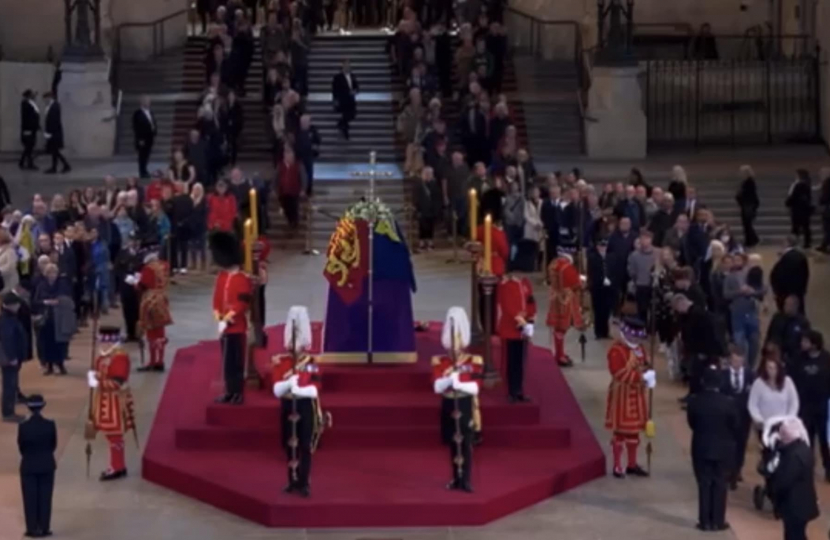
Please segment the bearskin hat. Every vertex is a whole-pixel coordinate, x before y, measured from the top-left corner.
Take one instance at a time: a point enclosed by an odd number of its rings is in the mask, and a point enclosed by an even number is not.
[[[239,266],[242,262],[242,255],[241,242],[234,234],[220,231],[212,234],[210,238],[210,248],[213,259],[216,265],[224,269],[231,268],[235,266]]]
[[[501,190],[495,189],[490,189],[483,194],[481,198],[481,210],[480,215],[482,219],[487,215],[491,215],[493,223],[499,223],[502,221],[503,207],[503,198],[504,194]]]

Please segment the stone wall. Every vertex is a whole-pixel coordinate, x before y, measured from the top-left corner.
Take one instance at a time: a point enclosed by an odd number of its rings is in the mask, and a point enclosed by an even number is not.
[[[3,15],[0,19],[0,43],[6,59],[17,61],[44,61],[50,46],[57,55],[62,51],[65,39],[63,2],[59,0],[27,0],[3,2]],[[102,0],[102,39],[105,49],[109,50],[113,39],[113,29],[124,23],[152,22],[188,7],[188,0]],[[136,57],[146,57],[152,52],[152,32],[147,28],[124,31],[125,45],[129,55]],[[179,17],[165,27],[165,40],[183,38],[186,30],[185,19]]]
[[[55,68],[49,63],[41,63],[0,62],[0,151],[18,151],[23,148],[20,143],[20,105],[24,90],[30,89],[40,94],[50,89]],[[38,98],[38,105],[43,109],[43,102]],[[38,148],[42,148],[42,141],[38,141]]]

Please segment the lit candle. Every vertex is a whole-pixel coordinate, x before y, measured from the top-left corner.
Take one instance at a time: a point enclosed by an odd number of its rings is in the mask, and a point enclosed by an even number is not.
[[[252,223],[252,229],[254,233],[254,237],[258,236],[259,232],[258,214],[257,195],[256,190],[252,188],[249,192],[250,212],[250,216]]]
[[[492,275],[492,218],[490,214],[487,214],[484,221],[484,258],[483,273],[486,275]]]
[[[250,274],[253,273],[253,245],[254,241],[253,228],[253,223],[251,219],[247,219],[244,224],[244,268],[246,272]]]
[[[478,202],[476,190],[473,188],[469,190],[469,203],[470,235],[470,240],[475,243],[477,234],[477,218]]]

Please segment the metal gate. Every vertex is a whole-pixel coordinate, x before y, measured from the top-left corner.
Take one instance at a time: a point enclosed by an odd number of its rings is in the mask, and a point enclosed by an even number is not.
[[[645,87],[649,147],[736,144],[767,144],[791,142],[817,142],[821,140],[820,81],[818,55],[764,60],[656,60],[646,62]]]

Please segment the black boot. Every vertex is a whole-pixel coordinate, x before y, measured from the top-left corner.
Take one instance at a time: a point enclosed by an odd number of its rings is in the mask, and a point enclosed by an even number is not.
[[[651,475],[647,471],[640,466],[636,465],[633,467],[628,467],[626,470],[626,474],[628,475],[640,477],[648,477]]]
[[[214,402],[217,403],[222,404],[226,404],[230,402],[234,395],[227,393],[215,398]]]
[[[229,404],[234,405],[242,405],[244,402],[243,394],[242,393],[232,394],[228,402]]]

